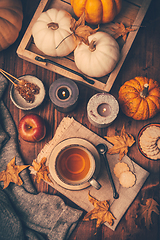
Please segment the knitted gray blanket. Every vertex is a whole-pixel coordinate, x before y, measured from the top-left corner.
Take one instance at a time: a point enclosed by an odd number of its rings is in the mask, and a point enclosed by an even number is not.
[[[67,239],[76,226],[78,220],[82,214],[82,211],[67,206],[60,197],[43,193],[37,193],[31,182],[28,174],[28,170],[23,170],[20,174],[20,176],[23,181],[23,185],[19,186],[11,182],[8,187],[3,190],[3,182],[0,182],[0,240],[22,240],[24,239],[37,240],[47,239],[56,240]],[[6,169],[7,164],[12,158],[16,156],[16,165],[24,165],[23,161],[18,151],[17,130],[10,113],[4,104],[3,99],[2,99],[4,91],[8,84],[7,80],[0,74],[0,172]]]

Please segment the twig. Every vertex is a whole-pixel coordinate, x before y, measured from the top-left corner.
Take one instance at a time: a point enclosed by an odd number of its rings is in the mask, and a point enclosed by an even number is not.
[[[70,34],[60,41],[60,42],[56,47],[55,49],[57,49],[63,41],[72,35],[74,33],[72,33]]]
[[[15,83],[11,78],[10,80],[9,76],[13,78],[14,79],[19,82],[20,80],[10,74],[5,71],[1,69],[0,68],[0,72],[10,81],[15,85],[17,85],[17,83]]]

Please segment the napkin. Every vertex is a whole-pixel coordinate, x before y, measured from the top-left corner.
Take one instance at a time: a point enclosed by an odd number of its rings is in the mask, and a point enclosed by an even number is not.
[[[88,199],[88,192],[99,201],[109,200],[110,206],[111,211],[115,217],[114,223],[111,227],[107,222],[104,224],[114,231],[118,225],[121,219],[134,200],[150,173],[144,169],[133,161],[126,155],[125,155],[121,161],[126,163],[129,167],[132,172],[136,175],[136,182],[134,186],[130,188],[126,188],[122,187],[118,179],[114,173],[114,168],[115,164],[119,162],[119,154],[107,154],[107,158],[110,166],[112,176],[117,190],[119,194],[119,199],[113,199],[113,193],[107,172],[104,162],[102,157],[97,163],[96,170],[100,164],[100,169],[99,173],[97,177],[98,182],[101,184],[101,188],[98,190],[91,186],[84,189],[74,191],[66,189],[62,186],[56,182],[53,175],[50,175],[50,179],[52,180],[54,184],[48,183],[87,212],[94,208]],[[38,155],[36,159],[37,162],[40,162],[43,157],[47,157],[46,165],[50,166],[53,165],[54,159],[51,154],[55,147],[58,143],[63,142],[67,139],[75,138],[75,137],[84,139],[91,143],[94,147],[100,143],[105,143],[110,149],[113,145],[106,140],[90,130],[77,121],[73,118],[68,117],[64,117],[60,123],[55,133],[53,138],[45,145]],[[93,148],[89,149],[93,154]],[[98,161],[97,155],[94,156]],[[51,160],[51,164],[49,164]]]
[[[30,180],[28,170],[23,170],[20,174],[20,176],[23,181],[23,185],[19,186],[11,182],[6,189],[3,189],[3,182],[0,182],[0,232],[1,240],[20,239],[22,240],[28,238],[31,240],[46,239],[46,234],[49,239],[56,240],[67,239],[76,226],[77,223],[82,214],[82,211],[67,206],[60,197],[43,193],[37,193]],[[4,91],[8,84],[7,80],[0,74],[0,145],[0,172],[6,169],[7,165],[13,157],[16,157],[16,165],[24,165],[23,161],[18,151],[17,130],[11,115],[4,103],[2,98]]]

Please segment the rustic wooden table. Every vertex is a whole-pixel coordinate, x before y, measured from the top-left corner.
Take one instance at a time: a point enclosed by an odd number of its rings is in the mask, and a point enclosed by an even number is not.
[[[103,137],[119,133],[123,125],[125,125],[126,130],[136,138],[140,129],[145,125],[149,123],[160,122],[160,114],[158,114],[152,119],[144,121],[136,121],[126,116],[120,111],[116,120],[108,127],[103,129],[99,129],[90,124],[87,117],[86,110],[87,102],[96,92],[96,91],[84,85],[77,83],[80,91],[79,104],[75,110],[68,114],[61,113],[56,110],[50,100],[48,94],[49,87],[54,80],[60,77],[55,73],[44,69],[19,58],[15,52],[35,11],[40,1],[38,0],[22,0],[24,14],[23,27],[17,40],[14,44],[4,51],[0,52],[0,66],[1,68],[17,77],[28,74],[36,76],[43,81],[47,92],[44,102],[37,108],[30,111],[19,110],[11,101],[9,95],[10,84],[5,94],[5,103],[9,109],[17,126],[20,119],[27,113],[36,113],[44,118],[47,126],[47,134],[44,140],[38,143],[26,143],[19,137],[19,148],[23,159],[26,164],[31,164],[44,145],[53,137],[56,129],[63,117],[67,115],[74,118],[82,124],[90,129],[94,132]],[[108,239],[113,240],[117,239],[126,240],[159,239],[160,235],[159,229],[159,218],[157,214],[152,214],[153,224],[149,230],[142,226],[141,228],[136,226],[135,220],[138,204],[148,198],[154,198],[160,204],[159,186],[160,172],[160,161],[150,161],[139,153],[136,143],[129,150],[128,156],[142,167],[150,172],[150,175],[136,198],[121,220],[115,232],[103,225],[99,230],[95,236],[96,227],[96,221],[84,222],[81,219],[69,240],[77,239],[78,240],[103,240]],[[152,0],[151,4],[148,10],[141,27],[129,53],[110,92],[117,98],[120,87],[125,81],[140,75],[155,79],[160,82],[160,46],[159,42],[160,36],[160,31],[159,26],[160,20],[159,16],[160,8],[160,0]],[[54,189],[42,181],[38,185],[32,177],[33,183],[39,192],[44,192],[50,194],[56,194],[62,197],[66,203],[74,207],[79,208],[76,205]]]

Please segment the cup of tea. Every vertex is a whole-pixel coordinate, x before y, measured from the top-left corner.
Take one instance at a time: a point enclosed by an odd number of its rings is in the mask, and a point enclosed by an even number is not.
[[[88,182],[89,183],[94,187],[99,190],[101,186],[98,182],[94,177],[94,175],[96,167],[96,162],[94,157],[90,150],[88,149],[84,146],[77,144],[73,144],[66,146],[60,150],[57,154],[55,158],[54,165],[54,173],[50,171],[52,176],[55,172],[56,178],[67,186],[80,186]],[[53,164],[52,166],[52,170],[53,170]],[[52,177],[54,178],[55,176],[55,175]]]

